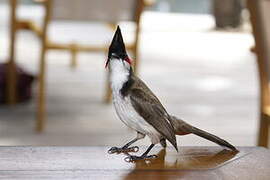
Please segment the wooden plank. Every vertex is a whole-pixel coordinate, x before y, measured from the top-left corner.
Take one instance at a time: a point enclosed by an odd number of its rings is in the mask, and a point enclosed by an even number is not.
[[[178,153],[172,148],[163,149],[157,146],[151,153],[157,153],[159,157],[155,160],[141,161],[130,163],[124,161],[125,154],[115,154],[111,155],[107,153],[108,147],[54,147],[0,147],[0,178],[7,179],[142,179],[178,179],[182,177],[189,179],[216,179],[220,178],[225,179],[267,179],[270,175],[270,151],[266,149],[253,147],[239,148],[240,152],[236,153],[217,147],[179,147],[180,151]],[[144,151],[147,147],[141,147],[140,153]]]

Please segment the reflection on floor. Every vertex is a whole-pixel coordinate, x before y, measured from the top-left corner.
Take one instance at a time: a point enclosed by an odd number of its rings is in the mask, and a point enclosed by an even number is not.
[[[220,32],[212,30],[213,26],[213,19],[208,16],[172,15],[147,12],[143,16],[143,32],[141,37],[140,56],[141,61],[139,75],[157,95],[169,112],[184,119],[188,122],[196,126],[220,136],[237,146],[248,145],[255,145],[257,124],[257,91],[256,66],[254,56],[248,51],[253,42],[250,33],[230,32]],[[47,103],[48,107],[46,132],[37,135],[33,130],[35,121],[35,99],[28,103],[12,107],[0,106],[0,145],[6,145],[121,145],[133,137],[135,133],[124,126],[116,116],[112,106],[103,104],[102,100],[105,77],[104,61],[106,57],[102,54],[91,54],[83,53],[79,55],[79,67],[72,71],[69,66],[69,53],[55,51],[50,53],[47,61],[48,69],[47,83],[48,87]],[[38,40],[30,32],[21,32],[19,36],[17,60],[23,66],[30,71],[36,73],[39,53]],[[0,61],[6,60],[8,54],[7,19],[0,23]],[[177,138],[179,145],[215,145],[192,135]],[[150,140],[146,138],[137,144],[148,144]],[[102,34],[96,34],[95,39],[103,38]],[[2,9],[1,14],[8,11],[3,5]],[[173,21],[168,21],[165,17],[169,17]],[[7,15],[0,17],[6,19]],[[94,33],[89,31],[89,35]],[[64,38],[69,36],[64,34]]]

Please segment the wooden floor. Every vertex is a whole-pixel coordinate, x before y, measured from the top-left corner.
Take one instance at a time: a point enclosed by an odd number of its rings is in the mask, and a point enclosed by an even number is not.
[[[211,16],[172,15],[147,12],[143,17],[143,32],[141,37],[140,56],[141,61],[139,75],[149,86],[153,90],[170,113],[182,118],[194,125],[222,137],[237,146],[255,145],[257,125],[258,89],[255,58],[248,49],[253,45],[253,40],[250,34],[246,32],[226,32],[213,30],[214,21]],[[48,75],[47,79],[48,89],[47,102],[48,108],[47,115],[47,128],[43,134],[34,133],[35,113],[36,109],[35,98],[30,102],[12,107],[0,106],[0,145],[121,145],[135,136],[134,132],[124,126],[117,117],[111,105],[106,105],[102,103],[105,75],[104,63],[106,58],[104,54],[80,54],[78,69],[69,69],[69,54],[55,51],[49,54],[47,63],[48,67]],[[23,67],[36,74],[39,52],[38,40],[30,32],[21,32],[19,36],[17,60]],[[88,27],[87,32],[84,24],[71,24],[80,30],[79,38],[87,38],[99,40],[110,40],[111,35],[95,24]],[[1,17],[0,24],[0,60],[4,61],[7,57],[8,38],[7,33],[7,7],[1,5],[0,10]],[[214,144],[191,135],[178,138],[178,145],[199,145],[206,146]],[[70,31],[70,26],[63,24],[55,24],[55,31]],[[130,27],[123,27],[125,39],[132,39]],[[61,36],[53,36],[62,40],[66,40],[70,37],[61,32]],[[137,144],[148,145],[150,141],[146,138]],[[94,27],[95,37],[88,37]],[[30,12],[25,7],[24,11],[31,17]],[[37,14],[36,9],[32,10]]]
[[[172,148],[162,149],[159,147],[154,148],[151,152],[159,156],[155,159],[142,160],[134,162],[125,162],[124,159],[128,155],[124,154],[107,154],[108,147],[35,147],[31,146],[29,147],[0,147],[0,179],[31,179],[36,180],[40,179],[44,180],[55,179],[76,179],[123,180],[137,180],[144,179],[148,180],[182,179],[195,180],[199,179],[204,180],[214,180],[218,179],[231,180],[237,180],[256,179],[265,180],[269,179],[270,173],[270,151],[264,148],[246,147],[239,147],[239,152],[234,152],[223,149],[219,147],[181,147],[178,153]],[[144,151],[147,147],[141,147],[140,151]]]

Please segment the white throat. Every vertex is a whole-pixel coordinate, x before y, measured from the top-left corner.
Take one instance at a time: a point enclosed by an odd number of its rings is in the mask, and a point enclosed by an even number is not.
[[[130,66],[127,62],[121,60],[115,59],[111,59],[109,63],[110,77],[109,79],[110,81],[111,88],[113,92],[119,92],[119,91],[123,86],[124,83],[128,81],[129,76],[129,72]]]

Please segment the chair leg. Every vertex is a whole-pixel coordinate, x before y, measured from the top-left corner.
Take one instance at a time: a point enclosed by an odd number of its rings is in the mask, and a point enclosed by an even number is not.
[[[45,101],[45,73],[46,69],[45,58],[46,49],[44,48],[42,48],[41,57],[39,66],[39,74],[38,81],[39,79],[38,92],[37,104],[38,108],[37,111],[36,128],[37,132],[41,132],[44,130],[45,122],[45,114],[46,110]]]
[[[17,99],[17,86],[16,69],[14,60],[10,60],[7,65],[8,66],[7,70],[8,68],[7,75],[7,92],[6,90],[7,98],[7,104],[12,105],[14,105],[16,103]]]
[[[139,61],[137,53],[137,48],[137,47],[133,49],[135,50],[132,50],[134,55],[132,56],[134,56],[133,67],[134,73],[137,74],[138,70],[138,61]]]
[[[268,134],[269,128],[269,123],[270,117],[263,113],[261,113],[259,128],[258,141],[258,146],[268,147],[268,140],[269,132]]]
[[[137,74],[138,70],[139,59],[138,56],[138,47],[139,41],[140,27],[138,23],[135,31],[135,38],[134,47],[132,49],[135,61],[134,59],[134,61],[133,65],[135,74]]]
[[[106,88],[105,86],[105,92],[104,103],[108,104],[109,103],[110,103],[112,98],[112,94],[111,89],[109,83],[109,75],[107,72],[106,85],[105,83]]]
[[[17,0],[10,0],[9,2],[11,14],[10,15],[10,41],[9,56],[9,60],[7,64],[8,68],[7,75],[7,82],[8,82],[6,91],[7,97],[7,103],[11,105],[16,103],[17,97],[16,87],[17,81],[16,76],[15,57],[15,47],[17,30],[19,30],[16,27],[17,23],[18,23],[16,18]]]

